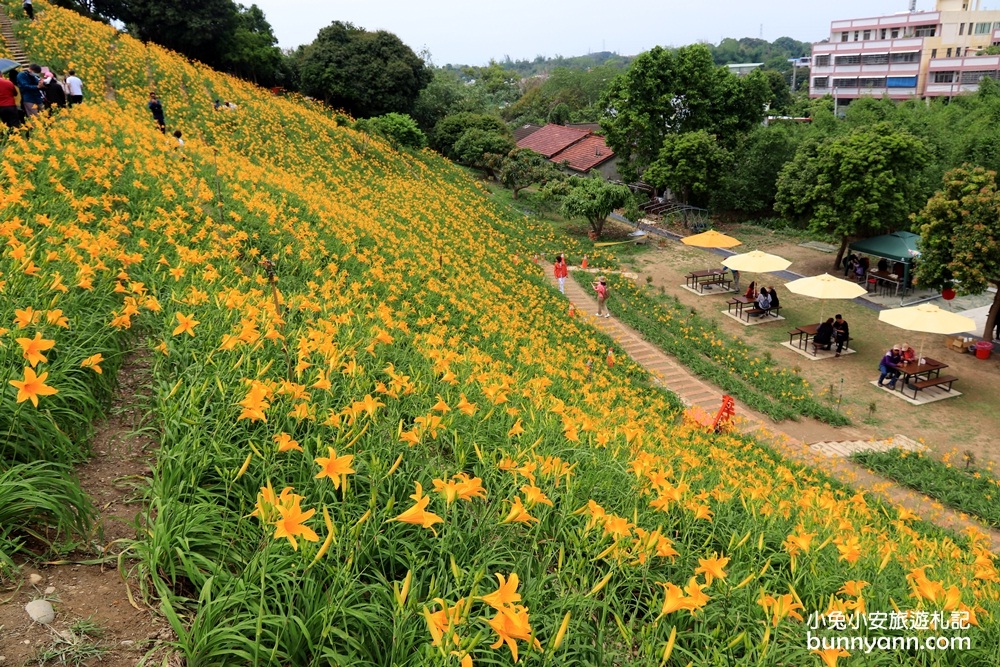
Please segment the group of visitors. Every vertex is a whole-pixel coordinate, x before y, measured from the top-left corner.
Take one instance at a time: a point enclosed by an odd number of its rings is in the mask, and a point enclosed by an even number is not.
[[[901,374],[897,367],[903,365],[916,361],[916,352],[906,343],[894,345],[883,357],[879,366],[880,375],[877,382],[879,387],[885,386],[884,381],[889,378],[888,389],[894,389],[897,381]]]
[[[773,286],[767,287],[762,287],[758,290],[756,281],[752,281],[744,295],[745,298],[754,300],[757,312],[751,313],[752,316],[759,317],[763,317],[769,314],[772,309],[777,310],[780,306],[780,301],[779,296],[776,290]]]
[[[6,78],[0,77],[0,121],[10,128],[20,127],[27,118],[34,116],[44,110],[76,105],[83,101],[83,82],[71,68],[63,80],[47,67],[34,63],[21,71],[13,70]]]
[[[831,350],[836,344],[835,357],[841,356],[843,350],[850,340],[849,327],[848,323],[842,316],[842,314],[836,314],[834,318],[829,318],[820,324],[816,334],[814,335],[812,343],[815,350]]]

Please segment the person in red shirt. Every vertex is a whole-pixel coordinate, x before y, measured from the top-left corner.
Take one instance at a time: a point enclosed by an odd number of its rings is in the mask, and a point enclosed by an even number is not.
[[[564,258],[561,254],[557,256],[554,268],[554,274],[557,280],[559,287],[561,293],[565,294],[565,281],[568,276],[568,268]]]
[[[18,108],[16,100],[17,89],[14,83],[5,77],[0,77],[0,120],[9,127],[14,128],[20,126],[22,121],[20,109]]]
[[[598,306],[597,311],[597,316],[600,317],[610,318],[610,314],[607,310],[605,305],[608,294],[608,289],[606,277],[601,276],[597,281],[592,284],[597,296],[597,302]]]

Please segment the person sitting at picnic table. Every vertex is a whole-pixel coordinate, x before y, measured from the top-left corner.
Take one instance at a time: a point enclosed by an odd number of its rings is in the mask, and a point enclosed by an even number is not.
[[[857,255],[852,252],[842,261],[845,271],[844,276],[846,277],[850,275],[853,275],[858,259]]]
[[[756,299],[758,295],[756,282],[752,281],[749,285],[744,295],[745,298],[750,299]]]
[[[817,349],[831,350],[834,336],[834,318],[830,317],[824,322],[820,323],[816,333],[813,338],[813,346]]]
[[[773,286],[770,286],[767,288],[770,300],[770,309],[777,309],[780,305],[780,301],[777,292]]]
[[[901,373],[894,367],[898,364],[902,362],[901,347],[897,344],[885,354],[881,361],[879,366],[880,374],[877,384],[882,388],[884,380],[888,377],[890,380],[888,388],[894,390],[896,382]]]
[[[843,348],[849,340],[849,325],[843,318],[841,314],[836,314],[833,326],[835,334],[835,341],[837,345],[835,356],[840,357]]]
[[[914,349],[907,343],[903,343],[901,346],[901,357],[903,362],[907,363],[916,361],[916,353]]]
[[[883,258],[880,258],[877,264],[877,270],[881,272],[887,272],[889,267],[887,259]]]
[[[759,317],[766,316],[771,307],[771,299],[767,288],[761,288],[756,302],[757,308],[763,312],[754,313],[754,315]]]

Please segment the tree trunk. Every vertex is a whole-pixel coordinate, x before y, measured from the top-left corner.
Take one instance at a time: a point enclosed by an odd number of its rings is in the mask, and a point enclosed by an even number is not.
[[[846,236],[844,236],[839,250],[836,256],[834,263],[834,272],[839,271],[843,269],[842,263],[844,256],[846,250],[850,239]]]
[[[601,218],[597,219],[592,219],[589,221],[592,229],[598,239],[602,235],[605,218]]]
[[[996,325],[1000,316],[1000,279],[994,283],[998,287],[998,291],[990,308],[987,318],[983,334],[983,338],[988,341],[992,341]]]
[[[513,198],[514,200],[518,200],[518,194],[521,189],[522,188],[517,187],[513,187],[512,190],[513,194]]]

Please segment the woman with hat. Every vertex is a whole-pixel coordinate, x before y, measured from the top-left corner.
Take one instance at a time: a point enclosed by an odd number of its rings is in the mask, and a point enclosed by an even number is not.
[[[608,289],[606,277],[600,276],[597,281],[592,284],[597,296],[597,301],[598,305],[597,310],[597,316],[602,317],[609,318],[610,314],[607,310],[605,305],[608,293]]]

